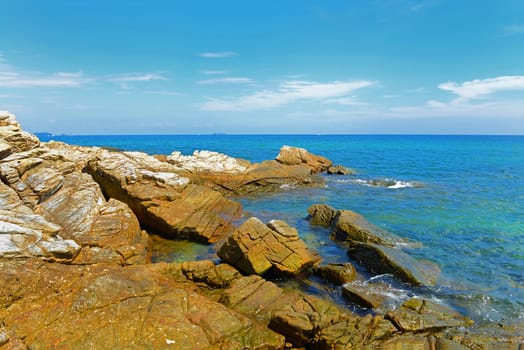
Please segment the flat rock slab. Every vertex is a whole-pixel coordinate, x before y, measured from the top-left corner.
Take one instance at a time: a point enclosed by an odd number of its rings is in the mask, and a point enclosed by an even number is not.
[[[471,326],[474,322],[446,306],[438,304],[428,300],[414,298],[403,303],[402,307],[396,310],[391,310],[387,312],[385,317],[393,323],[400,331],[407,332],[435,331],[450,328]]]
[[[369,244],[356,242],[351,244],[348,250],[349,255],[374,273],[379,274],[390,273],[405,282],[416,285],[429,286],[434,285],[435,279],[425,273],[424,266],[415,259],[406,253],[398,249],[383,246],[375,244]]]
[[[256,218],[250,218],[235,231],[226,241],[218,251],[218,256],[225,261],[247,274],[256,274],[261,275],[269,271],[283,275],[295,275],[299,273],[305,268],[320,261],[320,256],[307,248],[306,244],[300,239],[296,230],[283,221],[273,220],[266,225]]]
[[[0,279],[2,283],[2,292],[0,296],[0,317],[7,348],[15,348],[17,339],[23,339],[23,345],[31,349],[206,349],[283,349],[284,337],[272,331],[265,326],[195,292],[183,284],[177,283],[170,275],[170,268],[168,264],[121,267],[116,265],[101,265],[81,266],[57,264],[48,264],[33,260],[0,262]]]

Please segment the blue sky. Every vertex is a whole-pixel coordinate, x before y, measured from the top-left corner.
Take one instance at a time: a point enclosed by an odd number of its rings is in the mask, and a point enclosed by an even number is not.
[[[258,1],[50,1],[0,0],[0,109],[14,112],[26,130],[81,134],[275,133],[401,133],[524,134],[524,0],[410,0],[310,1],[306,0]]]

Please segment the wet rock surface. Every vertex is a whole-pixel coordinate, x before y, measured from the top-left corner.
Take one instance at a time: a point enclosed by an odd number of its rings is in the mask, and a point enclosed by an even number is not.
[[[261,275],[269,271],[282,275],[296,275],[306,268],[320,261],[319,255],[308,249],[304,242],[299,238],[297,230],[280,220],[272,220],[266,225],[256,218],[250,218],[235,231],[218,250],[218,256],[225,261],[247,274],[256,274]]]
[[[315,267],[313,270],[314,274],[332,283],[340,285],[353,281],[356,277],[357,273],[354,266],[350,263],[330,263],[325,265]]]
[[[370,244],[355,242],[350,245],[348,252],[349,255],[371,271],[376,274],[381,274],[390,273],[402,280],[402,281],[416,285],[427,286],[434,285],[436,277],[431,275],[431,271],[426,271],[425,266],[409,255],[398,249],[382,246],[375,244]]]

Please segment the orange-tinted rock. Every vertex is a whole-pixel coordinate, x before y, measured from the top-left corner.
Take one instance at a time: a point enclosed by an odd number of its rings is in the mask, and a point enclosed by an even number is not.
[[[162,349],[167,348],[188,349],[281,349],[284,345],[284,338],[266,327],[199,294],[178,283],[164,271],[169,270],[169,266],[139,265],[124,267],[108,264],[87,266],[51,264],[27,260],[0,263],[0,278],[3,282],[3,292],[0,296],[0,315],[3,325],[31,349],[97,349],[142,348]],[[3,346],[9,346],[10,340]]]

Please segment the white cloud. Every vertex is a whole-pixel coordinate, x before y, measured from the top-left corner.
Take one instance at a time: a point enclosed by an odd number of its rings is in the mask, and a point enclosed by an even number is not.
[[[200,57],[205,58],[226,58],[233,57],[237,55],[235,52],[231,51],[224,51],[220,52],[204,52],[199,54]]]
[[[473,99],[478,99],[497,92],[503,91],[520,90],[524,90],[524,76],[502,76],[498,77],[480,80],[479,79],[463,82],[461,85],[454,82],[448,82],[437,85],[440,89],[451,92],[460,97],[453,102],[458,103]]]
[[[159,80],[167,80],[169,79],[160,74],[156,73],[127,73],[121,75],[115,76],[109,79],[110,81],[119,82],[139,82]]]
[[[239,111],[269,109],[302,100],[324,100],[346,96],[356,90],[373,85],[374,82],[362,80],[362,81],[343,82],[337,81],[325,83],[321,83],[308,81],[288,81],[281,83],[277,90],[266,90],[258,91],[252,94],[229,99],[211,99],[200,107],[204,110],[213,111]]]
[[[48,75],[36,72],[28,73],[21,73],[14,71],[4,71],[0,73],[0,88],[28,88],[41,87],[60,88],[79,87],[93,80],[92,79],[84,77],[82,72],[70,73],[64,72],[60,72]]]
[[[208,79],[197,81],[198,84],[208,85],[217,84],[246,84],[251,83],[254,81],[252,79],[245,77],[224,77],[220,78]]]

